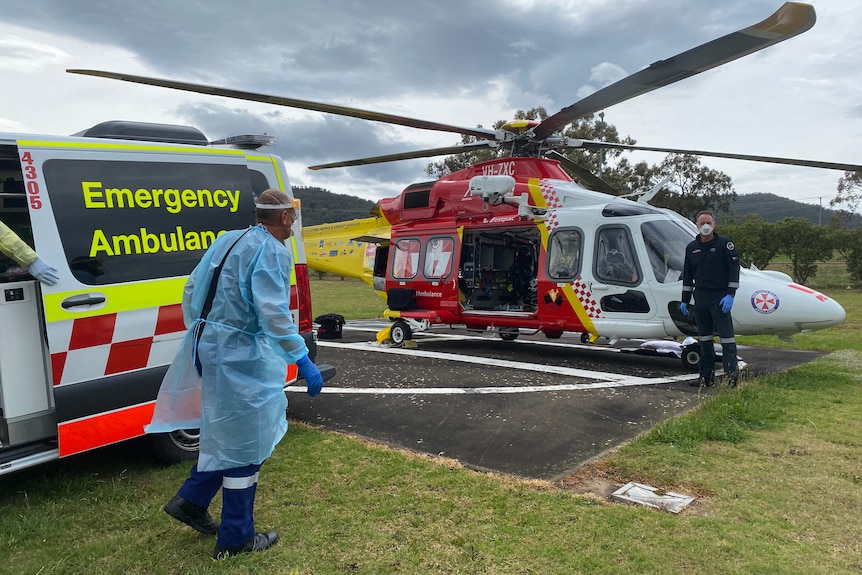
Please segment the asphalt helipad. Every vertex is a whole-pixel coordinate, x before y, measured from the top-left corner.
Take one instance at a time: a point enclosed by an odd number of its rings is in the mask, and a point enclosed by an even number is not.
[[[705,394],[689,384],[697,376],[684,368],[679,358],[622,353],[618,347],[582,344],[577,334],[552,341],[541,335],[522,335],[514,342],[503,342],[496,334],[439,329],[416,335],[417,348],[392,348],[376,344],[375,335],[384,322],[347,322],[342,339],[319,341],[318,362],[336,365],[338,373],[316,398],[309,398],[298,385],[290,388],[288,414],[290,418],[411,450],[454,458],[469,467],[553,481],[670,417],[693,409]],[[783,349],[740,347],[739,352],[750,373],[759,374],[785,370],[821,355],[816,352]]]

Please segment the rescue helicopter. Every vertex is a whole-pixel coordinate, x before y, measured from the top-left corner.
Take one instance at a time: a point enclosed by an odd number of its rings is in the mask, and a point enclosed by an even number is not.
[[[568,138],[557,135],[565,125],[603,109],[763,49],[809,30],[816,20],[813,6],[789,1],[763,21],[655,63],[584,98],[541,121],[512,121],[498,129],[468,128],[365,110],[171,80],[94,70],[67,70],[75,73],[317,111],[416,128],[478,137],[473,143],[309,166],[312,170],[337,168],[453,154],[480,149],[497,149],[499,157],[429,181],[412,184],[395,197],[380,200],[368,218],[304,228],[307,264],[316,270],[362,279],[388,301],[384,315],[392,322],[384,338],[399,346],[417,333],[439,325],[495,332],[510,342],[524,330],[558,339],[565,332],[581,333],[582,342],[679,338],[698,334],[692,317],[680,313],[681,279],[685,247],[697,234],[694,224],[673,211],[648,204],[661,185],[638,198],[617,197],[602,191],[601,179],[585,171],[558,151],[573,148],[638,150],[708,156],[851,171],[862,170],[860,165],[811,160],[641,146]],[[787,274],[744,267],[732,311],[736,335],[771,334],[782,336],[839,325],[846,315],[839,303],[817,291],[793,282]],[[682,363],[695,370],[700,352],[695,343],[683,348]]]

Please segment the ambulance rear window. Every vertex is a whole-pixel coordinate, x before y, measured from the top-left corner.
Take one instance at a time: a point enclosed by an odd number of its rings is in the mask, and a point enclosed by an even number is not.
[[[44,163],[43,170],[57,226],[69,266],[78,281],[88,285],[100,285],[188,275],[218,235],[230,230],[244,228],[254,223],[253,189],[249,171],[245,164],[121,161],[52,159]]]

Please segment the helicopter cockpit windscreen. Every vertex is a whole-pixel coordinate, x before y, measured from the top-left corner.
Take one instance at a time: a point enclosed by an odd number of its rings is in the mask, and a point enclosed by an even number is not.
[[[644,223],[641,226],[642,235],[653,273],[657,281],[664,283],[671,283],[681,279],[686,246],[693,238],[692,233],[674,221],[662,220],[657,220]]]
[[[597,280],[614,284],[635,285],[641,281],[636,254],[632,243],[631,234],[626,226],[607,226],[600,229],[597,235],[596,260],[596,267],[595,272]]]

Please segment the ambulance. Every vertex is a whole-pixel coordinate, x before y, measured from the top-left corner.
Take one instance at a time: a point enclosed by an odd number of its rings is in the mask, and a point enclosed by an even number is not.
[[[0,475],[144,435],[144,427],[151,420],[158,388],[186,330],[180,305],[187,276],[219,234],[254,224],[254,196],[271,187],[293,194],[282,159],[260,151],[268,136],[238,136],[211,143],[201,131],[187,126],[109,121],[69,137],[0,133],[0,218],[60,274],[54,286],[39,283],[13,261],[0,254]],[[301,233],[301,214],[299,209],[290,242],[295,264],[291,279],[290,309],[314,361],[316,348],[309,281]],[[198,430],[191,429],[150,437],[157,455],[169,462],[197,457]],[[297,381],[296,365],[286,365],[286,385]],[[335,374],[333,366],[320,366],[325,379]]]

